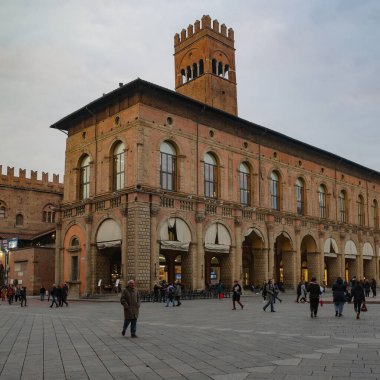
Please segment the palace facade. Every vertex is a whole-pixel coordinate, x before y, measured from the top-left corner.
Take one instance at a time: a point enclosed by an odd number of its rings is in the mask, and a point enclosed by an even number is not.
[[[330,286],[338,275],[348,279],[353,276],[379,279],[379,223],[380,173],[238,117],[237,104],[234,31],[205,16],[174,36],[175,83],[176,92],[139,79],[119,87],[60,120],[50,127],[67,131],[64,199],[57,213],[56,282],[64,281],[69,284],[71,294],[86,295],[97,292],[99,285],[111,288],[117,280],[136,279],[139,289],[151,290],[155,282],[180,280],[187,289],[201,289],[220,280],[229,288],[236,278],[245,285],[261,283],[269,278],[283,282],[286,287],[295,287],[299,280],[307,280],[313,275]]]

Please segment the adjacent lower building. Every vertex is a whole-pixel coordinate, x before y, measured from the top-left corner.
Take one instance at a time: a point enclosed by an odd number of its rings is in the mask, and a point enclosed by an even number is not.
[[[49,181],[49,173],[42,173],[40,180],[36,171],[31,171],[29,178],[24,170],[20,168],[18,177],[14,172],[14,168],[7,167],[7,173],[2,175],[2,168],[0,165],[0,286],[9,283],[17,282],[20,286],[26,286],[28,294],[38,294],[41,284],[47,288],[51,286],[55,278],[54,270],[55,260],[55,238],[56,234],[55,211],[63,197],[63,184],[59,182],[59,175],[53,175],[53,180]]]
[[[234,280],[255,285],[272,278],[293,289],[300,280],[308,281],[312,275],[329,286],[338,275],[348,280],[353,276],[379,279],[379,225],[380,173],[343,158],[238,117],[237,105],[234,31],[206,15],[174,37],[176,92],[139,79],[115,89],[60,120],[50,127],[67,131],[64,197],[56,216],[57,228],[55,263],[56,282],[66,281],[69,285],[71,294],[86,295],[113,288],[118,282],[134,278],[141,290],[151,290],[160,279],[172,282],[178,280],[188,289],[202,289],[220,281],[227,287],[231,287]]]

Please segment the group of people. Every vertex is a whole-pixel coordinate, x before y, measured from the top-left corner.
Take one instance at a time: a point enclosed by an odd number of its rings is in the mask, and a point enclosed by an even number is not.
[[[154,298],[154,302],[166,302],[166,307],[169,307],[171,303],[172,307],[181,305],[182,285],[178,280],[176,283],[167,283],[164,281],[160,284],[155,283],[153,290]],[[174,304],[176,300],[177,304]]]
[[[8,301],[9,305],[11,305],[20,301],[21,308],[22,307],[27,306],[27,304],[26,287],[22,287],[19,285],[9,284],[8,286],[4,285],[1,289],[1,298],[3,302]]]
[[[64,305],[65,303],[66,307],[68,306],[67,299],[69,291],[68,287],[66,283],[62,284],[59,284],[57,287],[56,284],[53,284],[51,291],[50,290],[48,301],[49,301],[50,296],[52,300],[50,307],[51,308],[52,308],[54,304],[56,307],[63,307],[63,303]],[[41,301],[43,301],[43,297],[41,295]],[[40,291],[40,295],[42,293],[41,292],[42,288]]]

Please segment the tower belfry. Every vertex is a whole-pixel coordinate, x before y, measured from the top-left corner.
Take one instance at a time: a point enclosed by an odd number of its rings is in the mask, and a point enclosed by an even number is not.
[[[216,19],[211,22],[210,16],[204,15],[200,21],[195,21],[194,25],[189,25],[186,31],[184,28],[179,36],[178,32],[174,37],[175,79],[175,88],[177,92],[216,108],[237,116],[237,97],[236,82],[234,36],[234,32],[232,28],[227,29],[225,24],[220,25]]]

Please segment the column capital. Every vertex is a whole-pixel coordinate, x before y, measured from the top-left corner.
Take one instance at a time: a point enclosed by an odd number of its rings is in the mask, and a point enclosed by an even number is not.
[[[202,223],[205,219],[205,214],[202,212],[197,212],[195,218],[196,222],[198,223]]]
[[[86,224],[91,224],[93,220],[93,214],[91,213],[89,213],[85,215],[84,219]]]
[[[160,210],[160,206],[155,204],[152,204],[150,210],[151,216],[157,216]]]
[[[242,221],[241,217],[235,217],[234,219],[234,223],[236,227],[240,227],[242,223]]]
[[[128,205],[126,204],[124,204],[120,206],[119,209],[121,213],[124,217],[127,217],[128,215]]]

